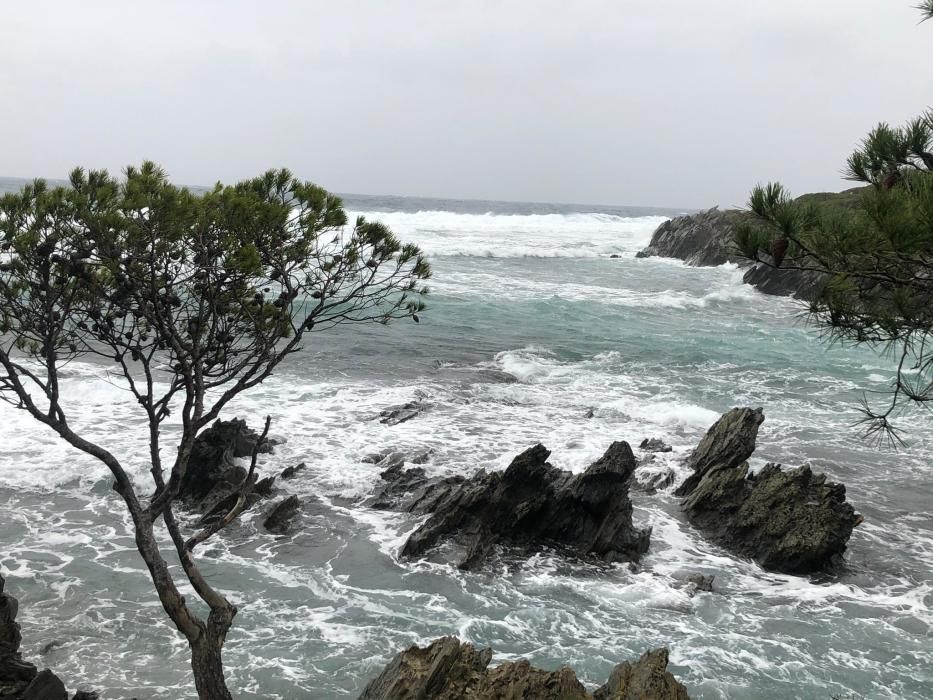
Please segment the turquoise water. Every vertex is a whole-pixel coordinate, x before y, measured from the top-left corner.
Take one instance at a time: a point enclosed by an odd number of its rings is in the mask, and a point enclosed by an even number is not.
[[[241,610],[225,651],[232,685],[241,698],[352,698],[396,650],[450,633],[495,649],[497,661],[523,656],[546,668],[570,663],[587,683],[602,684],[614,664],[660,644],[671,648],[672,669],[698,699],[828,698],[834,694],[897,700],[933,697],[933,542],[930,417],[913,413],[902,418],[912,444],[896,454],[862,443],[853,427],[862,390],[884,390],[893,376],[892,362],[867,350],[827,348],[803,322],[793,301],[763,296],[742,284],[734,268],[690,269],[674,261],[634,259],[666,212],[630,209],[348,197],[348,209],[382,219],[428,252],[435,271],[429,310],[418,324],[348,328],[315,337],[278,375],[230,409],[255,424],[271,412],[274,432],[289,440],[260,467],[270,473],[303,460],[309,468],[288,486],[303,498],[300,533],[280,539],[261,532],[254,514],[203,549],[204,567]],[[849,498],[866,519],[849,542],[848,571],[837,577],[811,580],[770,574],[707,543],[685,523],[671,494],[633,492],[636,522],[654,526],[650,553],[637,570],[567,561],[546,552],[527,559],[502,554],[480,572],[464,573],[430,562],[399,562],[395,552],[418,521],[402,515],[372,512],[352,504],[376,483],[379,469],[359,461],[374,450],[433,448],[430,473],[449,474],[504,467],[516,453],[541,440],[559,467],[581,471],[614,440],[661,436],[676,448],[665,460],[683,477],[682,459],[721,412],[735,405],[764,406],[766,416],[753,462],[810,463],[847,485]],[[186,646],[164,621],[138,560],[125,518],[101,467],[68,449],[8,405],[0,413],[0,565],[21,605],[25,652],[59,672],[72,687],[85,683],[113,698],[189,698]],[[76,422],[129,463],[141,484],[147,475],[142,418],[120,388],[97,367],[75,365],[65,383]],[[417,398],[429,405],[424,414],[397,427],[373,421],[380,409]],[[677,582],[693,571],[716,575],[716,593],[690,597]],[[516,382],[497,383],[485,369],[510,373]],[[39,650],[54,639],[61,644],[40,658]]]

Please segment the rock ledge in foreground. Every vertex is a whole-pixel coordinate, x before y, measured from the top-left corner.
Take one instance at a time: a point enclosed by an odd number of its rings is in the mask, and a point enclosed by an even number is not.
[[[635,663],[624,662],[615,667],[607,683],[592,694],[588,693],[571,668],[566,667],[550,672],[532,667],[527,660],[505,663],[492,669],[487,668],[492,656],[492,649],[477,650],[472,644],[462,643],[455,637],[444,637],[423,648],[413,646],[397,655],[375,679],[368,684],[358,700],[511,700],[521,698],[540,700],[689,700],[686,688],[667,671],[668,651],[663,648],[647,652]]]

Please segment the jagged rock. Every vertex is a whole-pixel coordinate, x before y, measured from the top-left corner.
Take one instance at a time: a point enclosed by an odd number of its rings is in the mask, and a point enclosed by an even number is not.
[[[288,480],[293,478],[300,472],[306,469],[306,464],[303,462],[294,466],[288,467],[281,472],[280,478],[283,480]]]
[[[607,684],[597,690],[593,695],[593,700],[689,700],[686,687],[679,683],[667,669],[669,653],[666,647],[645,652],[635,664],[624,662],[615,667]]]
[[[288,532],[294,518],[298,515],[300,506],[300,500],[296,495],[292,495],[276,503],[267,513],[263,522],[263,527],[270,532],[277,534],[284,534]]]
[[[650,439],[646,438],[639,444],[639,449],[649,452],[670,453],[673,448],[662,440],[658,438],[652,438]]]
[[[65,687],[61,680],[49,670],[45,669],[37,674],[21,693],[18,700],[68,700],[68,695]]]
[[[837,568],[841,563],[851,532],[862,520],[845,498],[845,486],[829,482],[824,474],[813,474],[808,464],[790,471],[782,471],[779,465],[768,464],[759,473],[749,476],[747,462],[736,467],[718,466],[708,472],[682,505],[688,519],[711,539],[735,553],[752,558],[764,568],[790,574],[807,574]]]
[[[413,646],[397,655],[378,676],[367,685],[359,700],[521,700],[658,700],[689,700],[685,689],[666,670],[668,656],[666,648],[648,652],[635,664],[623,663],[615,668],[608,683],[591,696],[568,667],[549,672],[532,667],[527,660],[505,663],[493,669],[488,668],[492,655],[492,649],[477,650],[471,643],[461,643],[456,637],[444,637],[423,648]]]
[[[380,474],[382,481],[380,485],[376,487],[371,497],[367,499],[365,504],[375,509],[382,510],[396,510],[411,511],[415,510],[411,497],[427,488],[441,482],[439,478],[429,479],[424,468],[417,467],[404,470],[402,462],[391,466]]]
[[[209,428],[198,435],[193,446],[187,470],[182,481],[179,494],[180,498],[191,501],[201,501],[213,490],[219,486],[238,484],[246,477],[246,471],[243,467],[233,464],[233,458],[250,456],[259,437],[257,433],[248,427],[245,421],[237,418],[227,421],[218,420]],[[258,448],[261,453],[272,452],[272,445],[267,441]]]
[[[404,404],[399,406],[389,408],[384,410],[379,413],[380,423],[388,425],[396,425],[410,420],[414,418],[424,411],[426,407],[422,401],[416,400]]]
[[[695,471],[677,490],[674,494],[681,496],[689,495],[696,487],[704,475],[713,468],[721,466],[730,468],[742,463],[754,452],[759,427],[764,420],[763,409],[733,408],[714,423],[688,459],[688,463]]]
[[[79,690],[75,694],[71,700],[100,700],[100,697],[98,693],[90,691]]]
[[[402,556],[420,556],[443,541],[453,542],[462,549],[458,564],[461,568],[473,568],[481,564],[489,550],[496,544],[529,548],[555,546],[579,555],[593,555],[607,561],[637,561],[648,548],[650,529],[636,529],[632,523],[632,506],[628,493],[628,484],[636,465],[632,450],[626,442],[614,442],[600,460],[578,475],[559,470],[547,462],[550,452],[540,444],[518,455],[503,473],[481,471],[468,480],[458,477],[426,481],[416,486],[423,475],[409,472],[391,473],[392,484],[407,479],[405,487],[417,489],[403,505],[404,510],[433,514],[407,540],[401,551]]]

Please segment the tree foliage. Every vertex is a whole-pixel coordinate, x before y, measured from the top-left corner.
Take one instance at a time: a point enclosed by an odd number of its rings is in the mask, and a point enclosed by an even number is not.
[[[890,420],[908,403],[933,408],[933,186],[933,110],[901,127],[878,124],[848,159],[846,177],[868,184],[854,209],[830,208],[792,199],[780,184],[757,186],[748,200],[754,220],[736,229],[736,244],[748,258],[773,266],[822,272],[827,280],[824,291],[808,308],[812,319],[834,340],[871,345],[893,353],[899,364],[889,400],[879,409],[864,401],[867,434],[897,441],[898,434]]]
[[[313,333],[349,323],[384,322],[405,317],[418,321],[431,269],[416,245],[403,244],[384,225],[359,218],[350,225],[339,198],[280,169],[232,186],[219,185],[200,195],[170,183],[162,169],[149,162],[128,169],[122,182],[103,171],[73,171],[69,187],[49,187],[42,179],[0,199],[0,398],[23,410],[74,446],[105,463],[133,520],[138,546],[166,612],[191,644],[196,683],[201,698],[227,698],[219,652],[237,609],[200,574],[194,549],[220,528],[185,534],[173,511],[196,436],[236,396],[263,381]],[[104,364],[122,378],[148,420],[152,494],[140,495],[119,458],[74,430],[60,380],[62,367],[81,358]],[[187,580],[210,610],[206,620],[189,609],[156,541],[153,527],[164,522]],[[165,464],[159,426],[173,413],[180,418],[181,436]],[[228,525],[239,513],[243,498],[220,522]]]

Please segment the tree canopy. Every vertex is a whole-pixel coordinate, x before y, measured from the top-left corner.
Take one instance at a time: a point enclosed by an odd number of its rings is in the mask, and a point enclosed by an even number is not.
[[[933,179],[933,110],[898,128],[879,123],[847,160],[846,177],[869,185],[858,194],[858,205],[852,208],[830,208],[811,202],[794,200],[779,183],[754,187],[748,203],[754,220],[737,228],[736,243],[746,256],[771,266],[822,272],[827,280],[822,294],[809,304],[810,318],[834,340],[871,345],[891,353],[897,358],[897,372],[889,399],[880,408],[864,401],[866,433],[897,441],[898,433],[891,421],[900,409],[909,404],[933,406]]]
[[[136,541],[166,612],[191,645],[195,680],[200,698],[230,698],[223,679],[220,651],[237,609],[201,575],[194,554],[195,548],[237,517],[252,483],[245,479],[237,503],[216,525],[186,534],[173,513],[197,433],[215,419],[234,397],[263,381],[312,334],[348,323],[385,323],[402,317],[418,321],[431,269],[416,245],[404,244],[383,225],[360,218],[350,225],[339,198],[280,169],[229,187],[220,184],[200,195],[172,184],[159,166],[149,162],[128,169],[122,181],[103,171],[74,170],[68,187],[49,187],[42,179],[0,199],[0,397],[106,465],[132,518]],[[139,493],[120,458],[76,432],[64,388],[60,380],[62,367],[81,359],[106,364],[125,383],[147,418],[152,487],[150,495]],[[185,577],[211,612],[205,619],[189,609],[153,532],[160,521],[166,526]],[[181,424],[180,436],[165,465],[160,426],[172,413]]]

